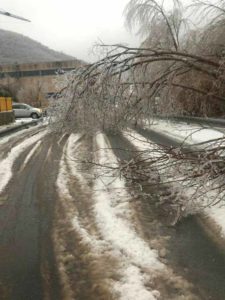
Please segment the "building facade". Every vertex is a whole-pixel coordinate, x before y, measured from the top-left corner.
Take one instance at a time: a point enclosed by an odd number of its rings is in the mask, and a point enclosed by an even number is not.
[[[80,67],[83,63],[77,60],[71,60],[69,61],[46,62],[36,63],[19,64],[1,65],[0,68],[0,88],[10,91],[11,95],[20,102],[24,102],[36,106],[47,106],[47,99],[53,94],[57,93],[58,89],[57,81],[59,80],[59,76],[63,74],[67,71],[70,71]]]

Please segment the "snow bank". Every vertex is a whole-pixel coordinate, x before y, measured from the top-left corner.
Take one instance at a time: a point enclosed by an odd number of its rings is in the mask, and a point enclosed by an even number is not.
[[[47,134],[47,130],[45,130],[45,131],[28,138],[22,142],[18,145],[12,148],[6,158],[1,161],[0,162],[0,193],[2,192],[10,180],[13,174],[12,173],[12,168],[15,161],[26,149],[37,142],[41,139]]]

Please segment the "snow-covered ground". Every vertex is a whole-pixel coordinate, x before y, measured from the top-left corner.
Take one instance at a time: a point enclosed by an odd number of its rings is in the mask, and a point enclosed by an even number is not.
[[[164,133],[164,134],[181,143],[186,143],[190,145],[194,145],[204,143],[204,147],[210,145],[216,141],[224,143],[223,139],[225,138],[225,129],[220,129],[220,130],[215,129],[200,125],[193,125],[180,122],[178,123],[162,120],[157,119],[151,124],[145,126],[151,129],[160,133]],[[219,226],[222,236],[225,237],[225,202],[219,203],[209,208],[205,209],[205,214],[211,219]],[[142,149],[146,149],[147,145],[142,143]],[[136,141],[137,146],[141,147],[141,143]],[[224,134],[222,131],[224,130]]]

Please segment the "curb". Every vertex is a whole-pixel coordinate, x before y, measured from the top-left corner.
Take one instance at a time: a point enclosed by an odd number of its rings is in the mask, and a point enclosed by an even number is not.
[[[3,137],[8,135],[14,133],[23,129],[26,129],[32,126],[36,126],[41,120],[42,122],[42,119],[37,119],[39,120],[32,120],[32,121],[17,125],[13,126],[9,128],[7,128],[0,130],[0,137]]]
[[[153,117],[154,120],[154,118],[156,119],[167,120],[172,122],[175,121],[188,123],[195,124],[204,125],[208,125],[209,127],[214,126],[220,126],[225,127],[225,121],[224,119],[210,118],[192,117],[180,116],[176,116],[160,117],[156,116],[158,117]]]

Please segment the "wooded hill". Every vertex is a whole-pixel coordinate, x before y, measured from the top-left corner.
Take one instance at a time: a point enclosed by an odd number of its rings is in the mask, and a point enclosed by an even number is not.
[[[70,60],[75,58],[60,52],[55,51],[45,46],[38,42],[20,34],[13,32],[4,30],[0,30],[0,64],[12,64],[16,63],[21,64],[21,63],[40,62],[53,61]]]

